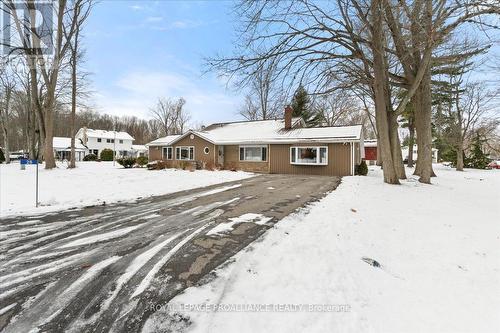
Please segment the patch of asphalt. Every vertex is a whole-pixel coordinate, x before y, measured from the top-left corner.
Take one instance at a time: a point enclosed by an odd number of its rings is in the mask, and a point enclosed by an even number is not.
[[[253,178],[140,200],[136,202],[92,207],[32,217],[9,218],[2,221],[0,248],[3,254],[0,258],[0,280],[8,282],[0,285],[0,329],[4,332],[25,332],[37,329],[50,332],[93,332],[116,331],[139,332],[158,304],[165,304],[184,289],[210,277],[210,272],[261,236],[279,220],[308,203],[319,199],[339,185],[341,179],[333,177],[276,175],[261,175]],[[219,233],[206,235],[214,226],[231,221],[239,221],[246,216],[261,216],[266,223],[237,223]]]

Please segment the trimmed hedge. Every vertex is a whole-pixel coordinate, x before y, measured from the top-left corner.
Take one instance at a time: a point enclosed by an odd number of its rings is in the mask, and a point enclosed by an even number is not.
[[[139,156],[136,161],[139,166],[143,167],[148,164],[148,157],[144,156]]]
[[[97,156],[94,154],[89,154],[85,156],[84,155],[83,161],[95,161],[97,160]]]
[[[125,158],[120,158],[116,160],[117,163],[121,165],[125,168],[132,168],[136,163],[136,158],[130,157],[123,157]]]
[[[103,149],[100,154],[100,157],[101,161],[113,161],[113,154],[114,156],[113,150],[109,149]]]
[[[368,168],[366,163],[365,160],[362,160],[360,164],[356,166],[355,174],[358,175],[366,176],[368,172]]]

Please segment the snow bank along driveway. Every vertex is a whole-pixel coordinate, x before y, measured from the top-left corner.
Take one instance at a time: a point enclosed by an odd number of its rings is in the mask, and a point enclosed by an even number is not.
[[[252,177],[252,173],[223,171],[214,172],[202,170],[193,172],[171,169],[156,171],[150,171],[141,168],[125,169],[117,164],[114,167],[112,162],[79,162],[76,169],[68,169],[66,164],[58,163],[58,168],[54,170],[44,170],[41,164],[39,174],[41,207],[35,209],[35,166],[27,166],[26,170],[21,171],[19,163],[13,163],[9,165],[0,164],[0,216],[23,214],[34,214],[74,207],[133,200],[138,198],[171,193],[179,191]]]
[[[135,203],[101,206],[34,217],[3,218],[0,227],[0,331],[10,332],[53,331],[78,332],[138,332],[155,310],[184,289],[197,283],[202,277],[260,236],[282,218],[308,202],[319,199],[338,185],[338,179],[309,176],[262,175],[243,180],[145,199]]]
[[[282,220],[248,251],[235,256],[234,263],[216,271],[218,277],[206,285],[190,288],[170,302],[170,306],[155,313],[146,324],[145,331],[152,332],[170,327],[191,332],[466,332],[500,332],[500,170],[459,172],[436,165],[437,178],[433,178],[431,186],[419,183],[412,177],[399,186],[383,185],[380,170],[372,168],[368,177],[345,177],[337,190],[319,202],[311,205],[309,215],[295,214]],[[266,312],[231,312],[231,306],[271,304],[276,307],[259,308]],[[201,309],[204,304],[219,307],[219,311],[198,312],[188,310],[196,306]],[[378,261],[381,266],[375,267],[364,261],[363,257]],[[320,306],[313,312],[307,311],[310,304]],[[305,305],[301,310],[291,305]],[[332,305],[329,309],[321,305]]]

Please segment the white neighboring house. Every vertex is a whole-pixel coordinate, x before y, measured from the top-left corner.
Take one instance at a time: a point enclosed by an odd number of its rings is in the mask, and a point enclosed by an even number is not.
[[[132,145],[132,148],[131,155],[135,157],[146,156],[147,158],[148,154],[148,150],[149,151],[148,147],[145,146],[147,145]]]
[[[408,160],[409,152],[409,147],[407,146],[403,146],[402,149],[402,156],[404,161],[406,161]],[[437,163],[438,161],[438,149],[434,148],[432,148],[432,163]],[[414,145],[413,148],[413,160],[416,161],[418,157],[418,152],[417,154],[418,149],[417,145]]]
[[[87,154],[93,154],[99,157],[102,150],[107,149],[115,151],[115,156],[117,157],[134,156],[133,142],[134,138],[126,132],[89,129],[83,126],[76,134],[76,140],[81,142],[87,149]]]
[[[65,160],[63,159],[69,160],[71,155],[71,138],[67,137],[53,137],[53,144],[54,156],[59,160]],[[81,161],[86,154],[87,148],[82,144],[80,140],[75,139],[75,161]]]

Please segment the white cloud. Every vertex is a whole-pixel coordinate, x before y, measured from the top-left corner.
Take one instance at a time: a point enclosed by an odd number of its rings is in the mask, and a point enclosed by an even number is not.
[[[201,26],[203,24],[201,21],[185,20],[178,20],[173,22],[169,25],[173,28],[184,29],[189,28],[193,28]]]
[[[116,81],[110,90],[102,91],[97,95],[97,103],[101,112],[117,115],[134,115],[141,118],[149,118],[149,108],[154,106],[158,97],[165,97],[174,98],[183,97],[187,100],[186,108],[191,113],[193,123],[201,123],[208,124],[214,122],[232,120],[236,118],[236,112],[242,100],[240,96],[227,91],[213,79],[200,78],[195,76],[189,77],[176,73],[135,71],[125,75]]]
[[[128,7],[130,8],[137,11],[139,10],[143,10],[144,8],[143,6],[137,5],[132,5]]]

